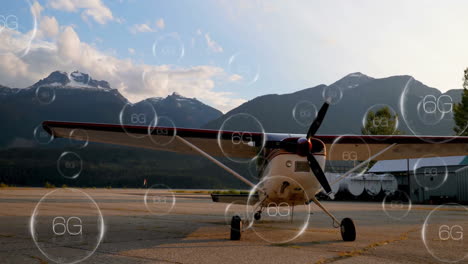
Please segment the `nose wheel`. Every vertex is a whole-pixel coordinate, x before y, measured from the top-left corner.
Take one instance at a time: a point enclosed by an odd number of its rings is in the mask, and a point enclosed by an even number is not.
[[[356,237],[356,231],[354,223],[351,218],[345,218],[341,221],[340,228],[341,234],[343,241],[355,241]]]

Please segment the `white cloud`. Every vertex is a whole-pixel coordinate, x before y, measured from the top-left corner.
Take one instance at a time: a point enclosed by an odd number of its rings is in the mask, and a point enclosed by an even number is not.
[[[131,48],[128,48],[128,50],[129,54],[134,55],[135,53],[135,49]]]
[[[130,29],[130,31],[134,34],[141,32],[154,32],[156,31],[147,24],[143,23],[144,24],[134,24]]]
[[[55,17],[51,17],[45,16],[41,18],[39,27],[41,34],[43,34],[47,37],[55,37],[59,32],[59,26],[57,21]]]
[[[233,75],[229,76],[229,81],[236,82],[234,81],[239,81],[243,79],[243,77],[237,74],[231,74]]]
[[[227,92],[219,92],[214,90],[215,86],[223,82],[227,82],[231,79],[222,68],[211,66],[197,66],[181,68],[173,68],[166,65],[159,66],[135,63],[130,59],[120,59],[111,54],[105,53],[86,43],[82,42],[72,27],[67,26],[60,33],[55,43],[43,41],[34,42],[27,56],[21,57],[16,55],[12,52],[0,56],[0,79],[3,85],[14,87],[27,87],[56,70],[71,71],[77,70],[89,73],[94,79],[107,80],[113,88],[117,88],[123,95],[133,102],[156,96],[166,96],[174,91],[188,97],[194,97],[222,111],[227,111],[245,102],[242,98],[234,98],[234,94]]]
[[[49,6],[54,9],[70,12],[78,12],[79,10],[83,10],[81,14],[82,18],[86,21],[91,18],[95,21],[100,24],[105,24],[109,21],[117,20],[113,16],[112,12],[108,7],[103,4],[101,0],[49,0]]]
[[[205,33],[205,39],[208,46],[213,52],[218,53],[223,52],[223,48],[217,43],[213,40],[211,38],[209,34],[207,33]]]
[[[134,34],[139,33],[151,32],[155,32],[157,31],[165,28],[165,23],[163,19],[161,18],[154,23],[155,26],[153,28],[150,23],[135,24],[130,28],[130,32]]]
[[[165,27],[165,23],[164,19],[161,18],[156,21],[156,26],[160,29],[164,29]]]

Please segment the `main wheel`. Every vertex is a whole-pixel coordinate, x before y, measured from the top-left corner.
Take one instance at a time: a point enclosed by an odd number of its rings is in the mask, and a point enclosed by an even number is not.
[[[254,214],[254,219],[258,221],[259,220],[261,219],[261,211],[259,211]]]
[[[344,218],[341,222],[340,228],[341,234],[343,241],[355,241],[356,237],[356,231],[354,223],[351,218]]]
[[[232,217],[231,224],[230,240],[240,240],[241,236],[242,222],[240,217],[236,215]]]

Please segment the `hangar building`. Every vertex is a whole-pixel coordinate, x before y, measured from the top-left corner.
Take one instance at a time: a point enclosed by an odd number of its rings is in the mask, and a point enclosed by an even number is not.
[[[412,202],[419,203],[440,203],[453,202],[468,203],[468,156],[455,156],[453,157],[433,157],[417,159],[390,160],[380,161],[376,162],[368,172],[378,174],[390,173],[395,176],[398,182],[398,189],[410,194]]]

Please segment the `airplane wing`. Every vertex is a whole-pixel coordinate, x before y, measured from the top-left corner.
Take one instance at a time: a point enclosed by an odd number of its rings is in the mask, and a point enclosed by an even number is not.
[[[306,135],[228,131],[166,127],[125,126],[116,124],[74,123],[70,122],[46,121],[42,123],[45,130],[56,138],[69,138],[77,140],[112,144],[159,150],[190,154],[199,154],[194,149],[180,141],[174,140],[176,135],[183,138],[212,156],[243,158],[249,159],[257,156],[262,149],[274,149],[282,147],[282,142],[294,142],[295,138],[305,137]],[[328,160],[365,160],[384,149],[394,144],[390,149],[373,160],[385,160],[415,158],[420,158],[431,154],[439,156],[457,156],[468,155],[468,137],[412,136],[399,136],[339,135],[315,135],[314,138],[322,141],[326,146]],[[430,143],[432,142],[444,142],[442,143]]]
[[[468,155],[468,137],[454,136],[449,137],[439,136],[413,136],[391,135],[380,136],[370,135],[348,135],[344,136],[328,135],[316,135],[317,138],[323,141],[327,147],[327,159],[332,160],[365,160],[371,157],[375,154],[394,144],[395,145],[372,160],[414,159],[415,158],[439,156],[439,157],[452,156],[461,156]]]
[[[183,138],[212,156],[225,156],[239,158],[253,158],[258,155],[265,143],[268,134],[250,132],[228,131],[224,131],[201,129],[195,129],[168,127],[158,127],[136,126],[113,124],[79,123],[72,122],[44,121],[43,128],[55,138],[68,138],[82,141],[103,143],[158,150],[182,153],[185,154],[199,154],[196,151],[182,142],[174,139],[176,135]],[[275,138],[274,134],[269,136],[271,139]]]

